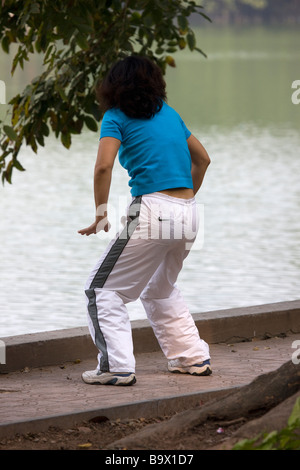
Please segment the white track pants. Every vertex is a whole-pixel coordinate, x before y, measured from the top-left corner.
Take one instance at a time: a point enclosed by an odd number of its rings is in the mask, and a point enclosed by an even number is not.
[[[209,358],[209,347],[200,337],[191,314],[175,284],[190,247],[196,236],[198,228],[197,204],[193,198],[188,200],[176,198],[160,193],[152,193],[135,199],[128,210],[127,225],[108,246],[91,273],[86,286],[86,290],[89,328],[93,340],[99,351],[98,360],[98,368],[104,372],[135,372],[135,366],[131,328],[126,303],[133,301],[140,297],[155,335],[167,360],[178,359],[186,366],[202,362]]]

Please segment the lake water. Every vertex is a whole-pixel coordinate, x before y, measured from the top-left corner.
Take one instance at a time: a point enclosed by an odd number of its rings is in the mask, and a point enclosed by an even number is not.
[[[206,60],[196,53],[187,52],[176,55],[177,68],[167,71],[168,102],[178,110],[191,130],[207,148],[212,162],[196,201],[204,207],[204,243],[202,249],[195,249],[187,259],[178,283],[193,313],[298,299],[300,283],[300,185],[299,181],[300,171],[300,106],[292,103],[292,82],[300,79],[298,35],[297,30],[252,28],[248,29],[206,28],[198,32],[199,44],[209,56]],[[85,280],[109,240],[95,236],[81,237],[76,231],[92,222],[94,213],[92,175],[98,144],[98,134],[87,132],[73,139],[71,150],[67,151],[52,137],[47,142],[47,146],[36,155],[26,148],[22,150],[21,161],[27,171],[23,173],[15,172],[12,184],[0,188],[0,271],[1,279],[0,302],[0,337],[86,325],[85,301],[83,291]],[[126,173],[116,163],[111,192],[111,203],[118,214],[129,197]],[[6,80],[8,96],[21,84],[22,73],[9,82],[6,58],[1,55],[1,80]],[[127,306],[132,320],[146,318],[141,305],[139,301]]]

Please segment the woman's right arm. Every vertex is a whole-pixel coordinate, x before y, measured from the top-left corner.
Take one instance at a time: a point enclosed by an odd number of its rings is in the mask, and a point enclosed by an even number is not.
[[[196,137],[192,133],[187,140],[188,147],[190,152],[192,163],[192,170],[191,170],[193,182],[193,186],[194,194],[196,194],[200,188],[202,184],[206,171],[211,161],[206,150]]]
[[[96,213],[94,222],[87,228],[79,230],[78,233],[85,235],[95,234],[100,228],[107,232],[109,229],[109,224],[107,218],[107,205],[111,183],[112,171],[115,159],[121,143],[118,139],[110,137],[105,137],[100,140],[97,157],[94,170],[94,196]]]

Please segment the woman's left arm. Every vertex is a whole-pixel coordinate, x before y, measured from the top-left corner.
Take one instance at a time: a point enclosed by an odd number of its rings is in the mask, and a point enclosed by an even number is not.
[[[121,143],[118,139],[111,137],[104,137],[100,140],[94,172],[94,195],[96,211],[95,220],[89,227],[79,230],[78,233],[85,235],[95,234],[97,232],[102,229],[107,232],[109,229],[109,224],[107,218],[107,205],[110,189],[113,165]]]

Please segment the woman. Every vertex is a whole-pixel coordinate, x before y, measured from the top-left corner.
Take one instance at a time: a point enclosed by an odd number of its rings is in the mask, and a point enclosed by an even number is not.
[[[125,304],[140,298],[160,346],[168,361],[168,371],[207,376],[211,373],[209,347],[200,337],[192,317],[175,283],[198,229],[195,196],[201,185],[210,160],[203,146],[189,131],[180,117],[166,102],[166,85],[159,67],[149,59],[141,56],[130,56],[115,63],[101,84],[98,95],[102,107],[105,111],[101,127],[99,148],[94,173],[94,193],[96,209],[96,217],[92,225],[79,231],[82,235],[90,235],[102,229],[108,232],[109,224],[106,211],[114,162],[118,152],[120,163],[128,172],[133,200],[128,210],[126,226],[109,245],[91,273],[86,286],[88,316],[91,335],[99,351],[97,369],[82,374],[83,381],[90,384],[132,385],[136,382],[131,327]]]

